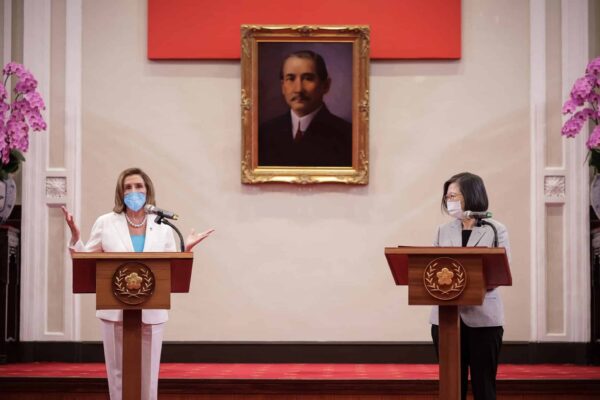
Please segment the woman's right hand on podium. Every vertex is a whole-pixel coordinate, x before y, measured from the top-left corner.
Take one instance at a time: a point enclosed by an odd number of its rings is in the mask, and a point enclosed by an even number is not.
[[[66,208],[65,206],[61,206],[61,208],[65,217],[65,220],[70,229],[72,235],[70,245],[72,246],[80,240],[80,231],[77,225],[75,224],[73,216]]]

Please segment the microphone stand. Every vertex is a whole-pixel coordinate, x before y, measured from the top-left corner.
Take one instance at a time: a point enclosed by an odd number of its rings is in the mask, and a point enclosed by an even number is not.
[[[156,219],[155,217],[155,221],[158,225],[159,224],[163,223],[171,227],[177,234],[180,240],[180,244],[181,252],[185,252],[185,249],[184,240],[181,233],[177,227],[166,219],[166,218],[160,215],[157,215]]]
[[[494,233],[494,238],[493,247],[498,247],[498,235],[496,227],[491,223],[480,218],[477,218],[477,226],[480,227],[483,225],[490,226],[492,229]]]

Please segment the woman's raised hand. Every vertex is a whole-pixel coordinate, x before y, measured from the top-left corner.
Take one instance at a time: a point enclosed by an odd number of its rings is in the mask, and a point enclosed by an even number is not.
[[[192,251],[193,247],[199,243],[211,234],[216,229],[210,229],[201,233],[195,233],[195,229],[191,229],[190,233],[187,237],[185,241],[185,251],[187,252]]]
[[[79,241],[80,239],[80,231],[77,225],[75,224],[73,216],[66,208],[65,206],[61,206],[61,208],[65,217],[65,220],[67,224],[70,229],[72,235],[70,244],[73,245]]]

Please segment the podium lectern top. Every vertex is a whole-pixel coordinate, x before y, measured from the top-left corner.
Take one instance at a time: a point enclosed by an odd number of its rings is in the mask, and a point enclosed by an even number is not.
[[[415,247],[401,246],[399,247],[391,247],[385,248],[385,255],[392,272],[396,285],[409,285],[408,272],[409,256],[455,256],[480,257],[482,260],[484,273],[487,287],[491,288],[499,286],[512,286],[512,279],[505,248],[471,247]]]
[[[189,292],[190,281],[191,277],[193,256],[193,252],[78,252],[72,253],[73,265],[73,293],[96,293],[96,262],[102,260],[108,261],[110,260],[126,262],[131,260],[144,261],[169,261],[171,269],[171,293],[185,293]]]

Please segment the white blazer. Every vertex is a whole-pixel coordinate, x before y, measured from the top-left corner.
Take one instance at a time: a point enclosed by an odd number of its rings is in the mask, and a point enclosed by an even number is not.
[[[89,240],[84,244],[80,239],[75,245],[70,247],[70,251],[81,252],[134,252],[133,246],[124,213],[111,212],[100,216],[93,225]],[[146,226],[144,252],[175,252],[177,249],[172,230],[169,226],[156,224],[149,215]],[[142,322],[146,324],[158,324],[166,322],[168,318],[168,310],[142,310]],[[122,321],[122,310],[98,310],[95,315],[101,319],[112,321]]]
[[[482,306],[458,306],[459,312],[461,320],[468,326],[473,327],[483,327],[502,326],[504,323],[504,314],[502,301],[498,289],[487,291]],[[439,226],[437,230],[433,245],[444,247],[462,247],[462,222],[456,218],[455,220],[446,224]],[[494,233],[491,227],[485,225],[481,227],[474,227],[468,240],[467,247],[493,247]],[[506,227],[497,221],[490,219],[486,220],[493,223],[497,230],[498,234],[498,246],[506,249],[508,259],[510,263],[510,246]],[[438,306],[433,306],[430,316],[430,323],[438,326]]]

